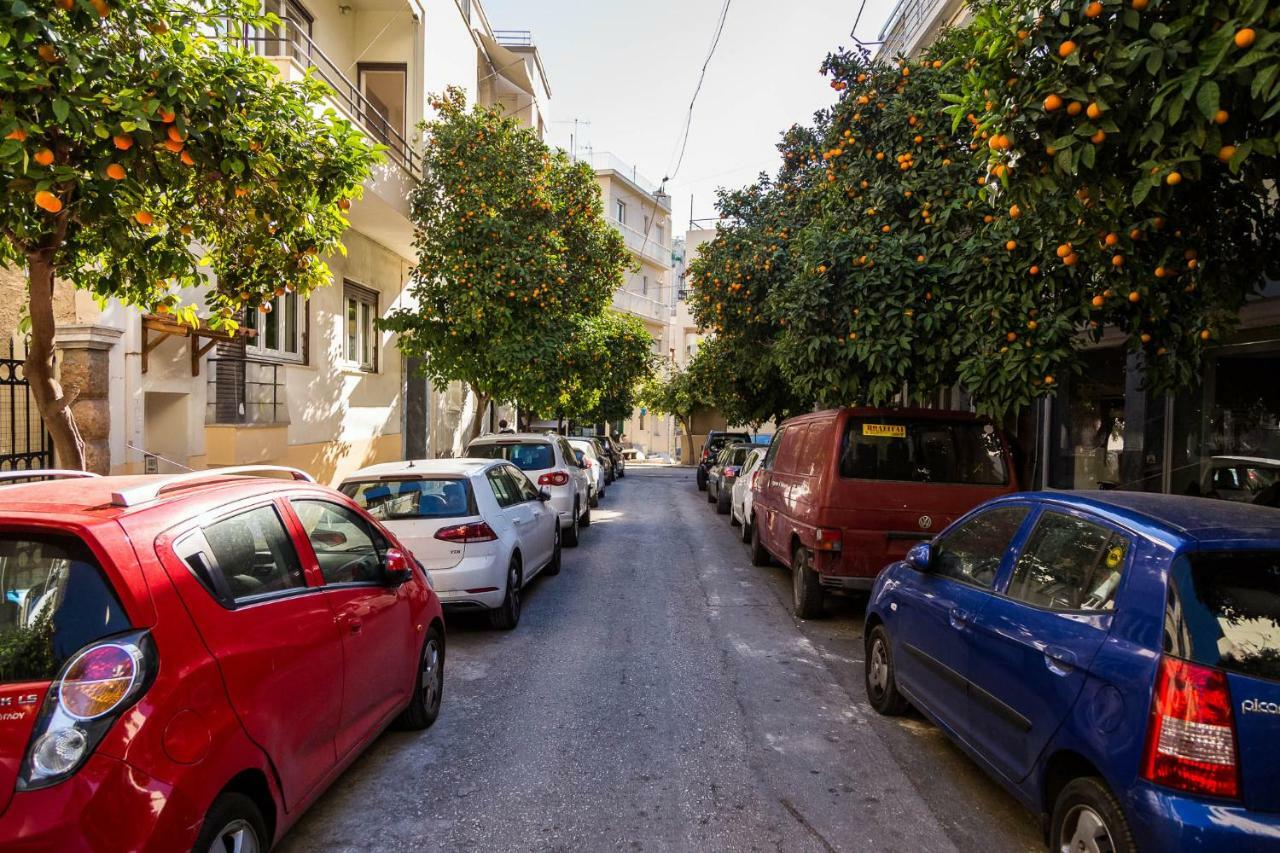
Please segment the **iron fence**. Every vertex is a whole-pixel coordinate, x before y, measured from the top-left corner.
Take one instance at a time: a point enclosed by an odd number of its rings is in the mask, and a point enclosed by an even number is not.
[[[25,374],[25,341],[18,347],[12,339],[8,343],[7,357],[0,357],[0,470],[28,470],[53,467],[53,450],[52,443],[38,410]]]
[[[220,356],[207,359],[207,385],[206,424],[214,425],[279,424],[288,422],[287,406],[283,384],[282,364],[239,357],[224,357]]]

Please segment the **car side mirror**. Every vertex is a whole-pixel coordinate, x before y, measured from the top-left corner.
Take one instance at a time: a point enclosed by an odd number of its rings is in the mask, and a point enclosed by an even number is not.
[[[401,551],[394,549],[390,549],[385,552],[384,563],[384,576],[387,583],[391,585],[398,585],[407,581],[411,575],[411,564],[409,558]]]
[[[917,570],[926,573],[932,571],[934,556],[934,551],[931,542],[925,541],[915,545],[907,552],[906,562]]]
[[[538,490],[538,500],[543,503],[547,502],[551,500],[551,493],[546,488]]]

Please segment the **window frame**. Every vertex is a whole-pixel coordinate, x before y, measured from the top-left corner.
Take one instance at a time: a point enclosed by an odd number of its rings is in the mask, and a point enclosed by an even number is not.
[[[403,62],[374,61],[370,62],[362,61],[356,63],[356,85],[361,97],[372,106],[372,102],[366,93],[366,87],[365,76],[366,72],[380,73],[393,72],[400,72],[403,78],[402,105],[403,114],[401,127],[393,127],[388,117],[387,126],[396,134],[405,139],[408,135],[409,109],[409,72],[408,63]],[[362,125],[373,134],[378,135],[376,131],[366,125]],[[390,144],[391,139],[383,139],[384,143]]]
[[[1139,543],[1139,537],[1135,532],[1102,518],[1074,508],[1056,505],[1049,507],[1036,507],[1032,516],[1024,522],[1023,534],[1015,538],[1016,548],[1007,566],[1002,566],[1000,576],[991,591],[1002,599],[1042,613],[1073,616],[1109,617],[1118,612],[1120,590],[1129,576]],[[1043,606],[1016,596],[1009,592],[1018,564],[1030,544],[1042,520],[1049,515],[1058,515],[1082,521],[1124,537],[1128,540],[1124,561],[1120,567],[1121,577],[1113,597],[1114,606],[1110,609],[1058,608]]]
[[[619,224],[626,225],[626,218],[627,206],[626,202],[620,199],[615,199],[615,219]]]
[[[310,300],[303,299],[295,290],[272,298],[273,311],[265,313],[252,309],[246,309],[245,326],[256,331],[253,336],[244,339],[245,355],[258,360],[290,364],[309,364],[307,353],[310,334]],[[288,352],[283,346],[285,342],[290,300],[293,302],[295,352]],[[281,347],[266,347],[265,322],[275,323],[277,327],[277,340]]]
[[[512,480],[520,499],[517,503],[528,503],[537,500],[539,495],[538,489],[524,471],[509,462],[502,467],[508,479]],[[530,493],[526,495],[524,486],[529,486]]]
[[[325,496],[307,494],[287,497],[285,501],[296,522],[300,541],[305,544],[312,558],[316,577],[321,581],[317,589],[334,589],[370,587],[385,588],[395,585],[386,580],[386,553],[394,544],[382,533],[377,524],[360,509],[331,499]],[[325,576],[313,543],[296,506],[300,502],[325,504],[350,513],[369,536],[378,558],[383,575],[382,579],[369,581],[341,581],[331,582]]]
[[[343,282],[342,323],[342,361],[348,368],[367,373],[378,373],[380,365],[380,340],[376,323],[380,316],[379,291],[344,278]],[[356,337],[354,341],[355,357],[348,350],[352,341],[350,325],[353,319],[349,314],[353,302],[355,306]],[[368,309],[369,329],[364,328],[365,313]],[[369,361],[362,358],[368,343]]]
[[[505,510],[521,503],[519,499],[519,490],[506,473],[503,464],[488,467],[484,473],[490,490],[499,509]],[[509,486],[517,489],[510,502],[505,502],[495,486],[495,481],[505,482]]]
[[[947,580],[995,595],[1003,595],[1002,591],[1007,585],[1010,574],[1009,567],[1014,565],[1024,546],[1028,535],[1039,515],[1037,508],[1032,505],[1019,502],[981,508],[964,516],[949,528],[929,541],[934,552],[934,566],[922,574],[929,577]],[[1009,510],[1021,511],[1023,515],[1001,553],[995,568],[990,585],[983,585],[971,576],[961,576],[940,571],[937,567],[938,561],[945,552],[941,544],[944,536],[951,534],[981,516]]]
[[[782,426],[777,429],[773,438],[761,459],[760,466],[762,470],[772,470],[775,461],[777,456],[780,452],[781,444],[784,436],[790,427],[786,426]]]
[[[233,611],[320,591],[324,584],[314,584],[315,578],[309,570],[289,518],[278,499],[236,505],[220,514],[199,519],[193,526],[177,535],[169,546],[172,553],[210,597],[225,610]],[[233,595],[223,570],[212,561],[212,549],[204,533],[205,529],[240,515],[268,507],[273,510],[298,560],[304,582],[303,586],[263,593],[238,599]],[[201,555],[207,577],[202,576],[202,570],[191,564],[191,557]]]

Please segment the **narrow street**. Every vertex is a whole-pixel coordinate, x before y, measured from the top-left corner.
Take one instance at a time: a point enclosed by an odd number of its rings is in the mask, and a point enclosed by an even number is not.
[[[828,602],[828,619],[801,624],[791,617],[789,578],[779,569],[753,568],[737,534],[695,488],[691,469],[636,468],[610,489],[577,550],[566,550],[563,573],[533,581],[520,625],[512,633],[493,632],[481,618],[454,618],[450,623],[444,707],[435,727],[423,733],[386,733],[315,805],[283,843],[284,850],[437,849],[1023,851],[1043,848],[1036,822],[920,716],[884,720],[866,705],[862,683],[861,602],[845,598]]]

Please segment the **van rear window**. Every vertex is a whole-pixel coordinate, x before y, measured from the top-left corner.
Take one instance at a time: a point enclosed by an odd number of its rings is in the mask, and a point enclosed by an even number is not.
[[[1227,551],[1197,553],[1176,560],[1172,569],[1165,630],[1165,652],[1197,663],[1280,682],[1280,551]]]
[[[0,534],[0,683],[52,680],[67,659],[86,645],[131,627],[120,603],[87,547],[80,541],[67,537],[12,533]]]
[[[841,444],[840,473],[842,477],[855,479],[985,485],[1006,485],[1009,481],[1003,445],[993,426],[979,422],[887,419],[852,419],[847,425]]]

